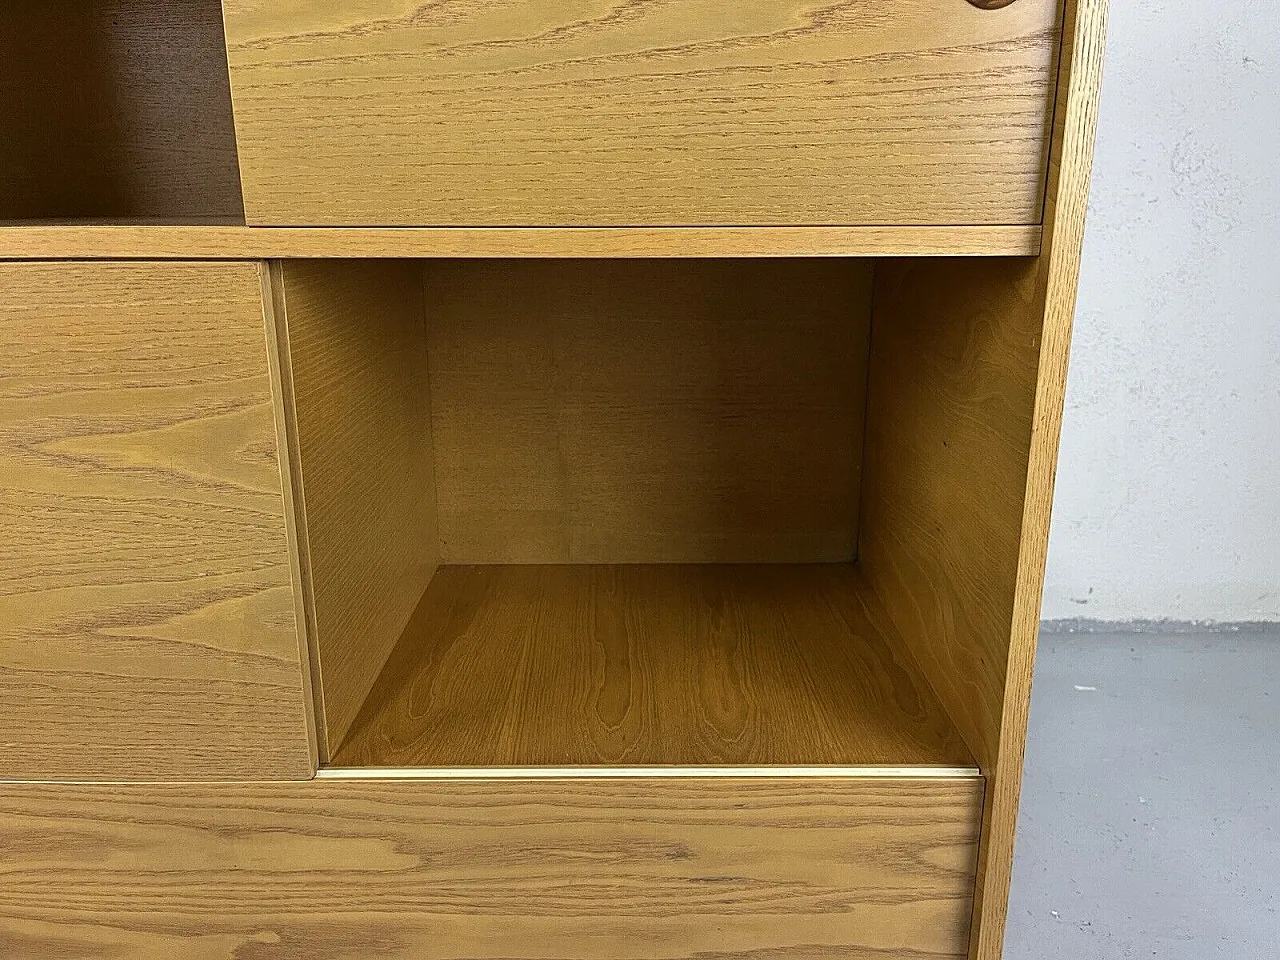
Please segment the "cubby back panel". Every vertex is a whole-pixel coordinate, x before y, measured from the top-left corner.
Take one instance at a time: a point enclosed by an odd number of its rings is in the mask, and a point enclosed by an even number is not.
[[[425,271],[431,398],[442,557],[448,563],[790,562],[849,561],[855,554],[870,291],[870,262],[849,260],[789,261],[431,261]]]

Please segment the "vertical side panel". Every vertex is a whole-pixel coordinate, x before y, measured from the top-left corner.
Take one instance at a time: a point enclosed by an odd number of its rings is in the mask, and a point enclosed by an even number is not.
[[[1035,390],[1042,313],[1035,301],[1035,262],[1007,260],[980,264],[948,259],[884,264],[877,271],[872,339],[860,559],[865,573],[985,772],[995,765],[998,753]]]
[[[866,577],[885,604],[989,779],[970,949],[973,960],[998,960],[1002,952],[1019,792],[1067,366],[1091,164],[1107,0],[1068,0],[1041,256],[1033,260],[933,261],[889,265],[878,272],[875,292],[860,556]]]
[[[0,266],[0,780],[306,779],[315,772],[309,740],[257,263],[53,263],[33,262]]]
[[[299,547],[314,633],[312,640],[322,704],[323,744],[331,752],[341,742],[436,569],[439,560],[421,265],[404,261],[315,261],[287,261],[273,268],[273,299],[283,320],[291,443],[296,472],[293,493],[302,535]]]
[[[1003,950],[1034,661],[1039,624],[1065,389],[1094,147],[1105,38],[1108,0],[1068,0],[1063,60],[1046,202],[1044,251],[1038,261],[1036,299],[1044,304],[1044,329],[1037,382],[1015,594],[1002,727],[994,776],[989,775],[970,950],[974,960],[1000,960]]]

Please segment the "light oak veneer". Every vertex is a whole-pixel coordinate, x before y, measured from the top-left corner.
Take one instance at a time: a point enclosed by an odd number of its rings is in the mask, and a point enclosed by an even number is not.
[[[0,780],[155,780],[164,783],[0,783],[0,955],[671,958],[716,957],[1000,958],[1064,384],[1088,186],[1106,0],[761,0],[449,0],[433,3],[225,0],[226,48],[215,0],[84,0],[71,6],[18,2],[0,34],[28,56],[0,60],[1,113],[12,135],[0,150],[0,232],[0,750]]]
[[[258,264],[23,263],[0,265],[0,779],[281,779],[310,777],[314,769],[294,604]]]
[[[394,0],[337,3],[224,0],[227,41],[247,221],[263,225],[698,226],[908,224],[1034,224],[1040,220],[1062,0],[1021,0],[1004,10],[982,11],[961,0],[895,0],[889,3],[812,0],[690,0],[638,4],[621,0],[470,0],[410,5]]]
[[[629,766],[901,766],[970,767],[973,762],[959,737],[855,570],[846,564],[694,565],[649,564],[628,566],[601,565],[442,567],[333,762],[340,767]]]
[[[302,591],[308,608],[322,746],[326,756],[342,740],[382,665],[406,625],[439,560],[420,265],[406,260],[274,263],[269,279],[272,311],[282,349],[281,367],[295,506],[300,527]]]
[[[427,340],[441,559],[448,563],[566,563],[851,561],[855,551],[871,274],[866,261],[789,259],[764,261],[430,261],[426,266]]]
[[[1045,222],[1045,248],[1036,259],[976,262],[947,259],[888,265],[878,271],[873,324],[860,558],[862,570],[989,778],[972,949],[973,960],[998,960],[1002,953],[1020,785],[1071,332],[1091,165],[1106,13],[1106,0],[1081,0],[1067,4],[1067,47],[1063,58]]]
[[[690,227],[619,228],[398,228],[390,227],[340,228],[209,226],[151,223],[54,223],[0,227],[0,260],[41,258],[114,259],[133,257],[221,259],[268,258],[500,257],[507,258],[749,257],[992,256],[1035,255],[1040,251],[1040,225],[990,226],[899,226],[694,228]]]
[[[317,781],[296,784],[0,786],[0,849],[5,849],[5,883],[0,886],[0,953],[9,956],[118,956],[147,960],[186,956],[220,960],[253,958],[546,960],[694,960],[707,956],[955,960],[965,954],[982,785],[974,778],[887,779],[823,778],[722,779],[507,782]]]

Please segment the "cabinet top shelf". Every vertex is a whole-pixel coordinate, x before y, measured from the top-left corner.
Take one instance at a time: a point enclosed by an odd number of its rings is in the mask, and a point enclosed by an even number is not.
[[[1040,225],[974,226],[689,227],[567,228],[529,227],[351,228],[214,226],[161,224],[40,223],[0,226],[0,260],[174,258],[184,259],[513,257],[517,258],[899,256],[1035,256],[1040,251]]]

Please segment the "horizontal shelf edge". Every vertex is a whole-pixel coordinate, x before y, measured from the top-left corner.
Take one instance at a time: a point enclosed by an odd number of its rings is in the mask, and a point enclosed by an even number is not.
[[[241,259],[336,258],[510,258],[901,256],[1030,256],[1039,254],[1042,233],[1039,225],[977,226],[723,227],[475,227],[420,228],[406,227],[265,227],[166,225],[41,225],[0,226],[0,260],[47,259]]]
[[[693,778],[715,779],[736,778],[864,778],[868,779],[975,778],[982,776],[978,768],[913,765],[900,767],[884,766],[725,766],[707,767],[685,766],[603,767],[473,767],[451,768],[324,768],[317,771],[316,779],[367,780],[466,780],[619,779],[648,778],[656,779]]]

